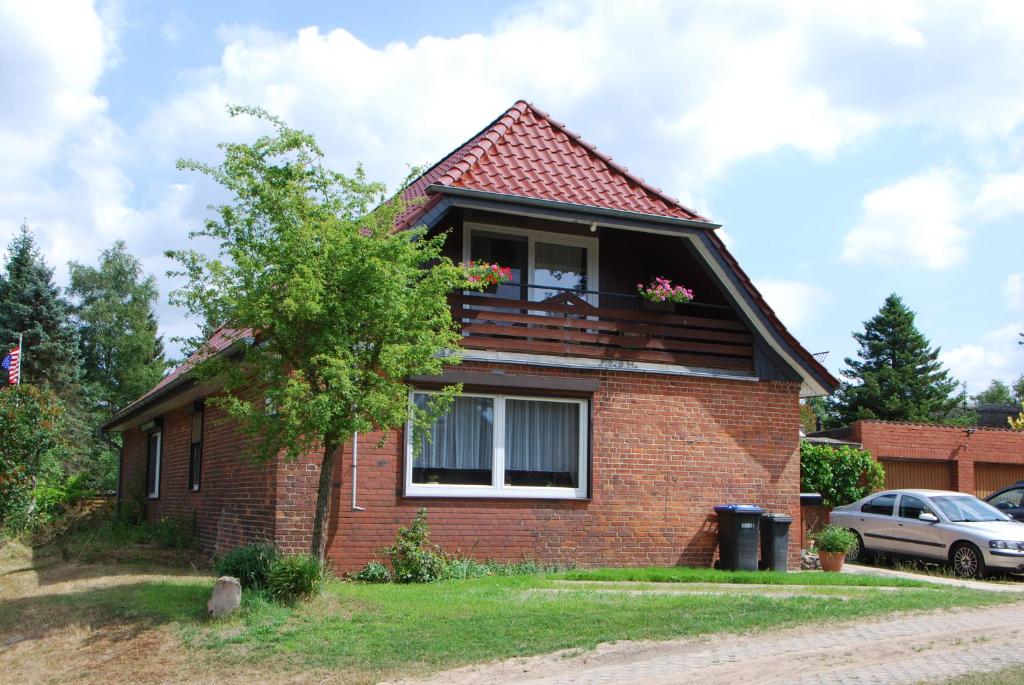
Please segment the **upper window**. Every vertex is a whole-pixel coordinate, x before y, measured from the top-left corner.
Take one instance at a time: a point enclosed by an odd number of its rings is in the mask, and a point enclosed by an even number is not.
[[[899,508],[899,518],[917,519],[921,513],[934,513],[930,507],[928,507],[924,500],[914,496],[908,495],[902,495]]]
[[[586,496],[588,402],[584,400],[465,394],[455,399],[449,411],[432,425],[428,435],[419,436],[415,450],[411,426],[407,431],[406,495],[418,496],[582,498]],[[430,392],[414,391],[411,400],[420,408],[428,407]]]
[[[523,300],[542,301],[565,292],[578,293],[581,298],[596,306],[598,297],[594,291],[598,290],[598,240],[592,237],[567,235],[523,229],[491,227],[467,226],[467,238],[464,242],[464,258],[469,261],[482,260],[511,268],[512,276],[509,282],[498,286],[496,296]]]
[[[188,479],[188,490],[193,491],[199,491],[201,474],[203,446],[204,416],[204,407],[202,402],[196,402],[192,411],[190,455]]]
[[[155,431],[147,435],[147,496],[151,499],[158,499],[160,494],[161,474],[162,431]]]
[[[886,494],[874,498],[862,506],[861,511],[865,513],[875,514],[889,516],[893,515],[893,510],[896,500],[896,494]]]

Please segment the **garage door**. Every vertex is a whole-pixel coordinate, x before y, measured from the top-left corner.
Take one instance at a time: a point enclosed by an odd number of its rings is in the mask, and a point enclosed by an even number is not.
[[[951,463],[943,461],[918,460],[880,459],[885,471],[885,489],[912,488],[950,490],[952,481],[951,476]]]
[[[975,463],[975,478],[976,496],[983,499],[992,493],[1018,481],[1024,480],[1024,465],[1020,464]]]

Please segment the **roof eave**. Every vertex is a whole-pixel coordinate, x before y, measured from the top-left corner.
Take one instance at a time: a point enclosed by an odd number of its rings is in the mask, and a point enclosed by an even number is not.
[[[180,388],[185,384],[193,381],[194,366],[158,391],[133,402],[112,416],[100,426],[100,430],[106,432],[113,427],[123,423],[134,415],[139,414]],[[243,345],[253,344],[254,339],[250,336],[242,336],[223,349],[215,353],[211,358],[215,358],[233,354]]]
[[[687,219],[647,213],[607,208],[598,206],[508,194],[431,183],[425,190],[429,193],[436,193],[459,197],[479,198],[495,202],[538,207],[566,211],[583,211],[591,214],[613,218],[640,221],[706,230],[713,230],[721,227],[721,224],[695,219]]]

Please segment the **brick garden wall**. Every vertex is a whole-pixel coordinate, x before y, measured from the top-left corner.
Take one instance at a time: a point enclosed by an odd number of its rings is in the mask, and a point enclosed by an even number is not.
[[[1024,464],[1024,433],[1001,429],[978,427],[970,434],[966,428],[867,420],[861,420],[840,431],[830,431],[829,435],[861,443],[877,460],[886,458],[940,460],[952,462],[952,489],[970,493],[975,492],[975,463]]]
[[[753,503],[795,517],[790,546],[791,564],[798,559],[800,539],[798,416],[797,383],[757,382],[612,371],[601,372],[506,365],[507,373],[601,379],[600,389],[593,395],[591,447],[592,499],[583,501],[402,498],[403,430],[359,436],[358,503],[365,511],[351,510],[352,445],[346,445],[336,467],[329,528],[329,555],[338,571],[357,569],[392,541],[398,527],[409,523],[419,508],[427,507],[434,540],[448,551],[501,560],[527,559],[582,565],[710,565],[716,556],[717,532],[712,506],[724,502]],[[195,511],[205,549],[221,548],[272,532],[280,546],[295,551],[307,550],[318,475],[316,464],[308,461],[264,467],[248,467],[238,461],[239,439],[226,425],[219,432],[210,428],[212,410],[208,410],[202,493],[187,493],[188,415],[182,410],[165,415],[164,481],[159,501],[150,503],[149,516]],[[134,484],[139,462],[145,474],[145,440],[134,431],[126,436],[124,479]],[[463,370],[487,370],[495,365],[466,362]]]

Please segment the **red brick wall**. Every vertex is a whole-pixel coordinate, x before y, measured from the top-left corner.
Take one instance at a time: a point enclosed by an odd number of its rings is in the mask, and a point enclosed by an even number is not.
[[[711,564],[716,553],[717,536],[712,507],[723,502],[753,503],[799,518],[798,385],[787,383],[741,381],[608,371],[598,373],[602,385],[593,398],[592,457],[592,500],[564,501],[403,498],[400,494],[404,454],[402,430],[390,432],[380,447],[380,434],[360,435],[358,479],[358,512],[351,509],[351,445],[346,446],[336,472],[328,553],[339,570],[357,569],[392,541],[398,527],[409,523],[419,508],[427,507],[434,541],[452,552],[505,560],[531,559],[584,565]],[[305,545],[316,484],[316,472],[299,463],[281,468],[278,483],[285,511],[279,510],[279,540],[283,518],[290,519],[288,539],[303,533]],[[509,366],[508,373],[592,377],[595,372]],[[799,551],[799,531],[794,527],[790,555],[795,562]],[[487,369],[488,365],[466,363],[462,369]]]
[[[137,429],[125,432],[122,468],[122,499],[137,499],[144,503],[147,518],[152,521],[165,517],[195,517],[202,547],[209,551],[220,551],[254,539],[274,539],[276,471],[275,465],[254,465],[245,458],[247,441],[224,417],[223,413],[212,407],[206,407],[204,421],[204,443],[200,490],[195,492],[188,490],[188,472],[191,437],[191,415],[185,406],[163,414],[162,467],[159,499],[145,499],[146,435]]]
[[[963,492],[974,493],[975,463],[1003,463],[1024,464],[1024,432],[979,427],[969,434],[967,428],[877,421],[857,421],[844,433],[851,440],[861,443],[877,459],[888,458],[942,460],[953,462],[952,472],[953,488]]]
[[[752,503],[795,517],[790,546],[791,564],[799,557],[798,384],[730,380],[641,373],[504,366],[508,374],[598,377],[602,384],[593,397],[591,447],[592,500],[581,501],[402,498],[403,430],[379,434],[360,435],[357,502],[365,511],[351,510],[352,445],[346,445],[336,467],[329,530],[329,555],[339,572],[359,568],[393,540],[398,527],[409,523],[419,508],[427,507],[434,541],[450,552],[510,561],[525,559],[582,565],[710,565],[716,556],[717,532],[712,507],[723,502]],[[165,474],[160,501],[150,506],[150,516],[196,510],[204,548],[222,547],[272,531],[279,545],[291,551],[307,551],[318,475],[315,460],[253,469],[240,462],[240,441],[227,427],[216,433],[208,423],[202,494],[185,493],[188,457],[187,414],[182,409],[165,416]],[[139,461],[145,469],[145,440],[127,435],[125,478]],[[496,365],[466,363],[463,370],[484,370]]]

